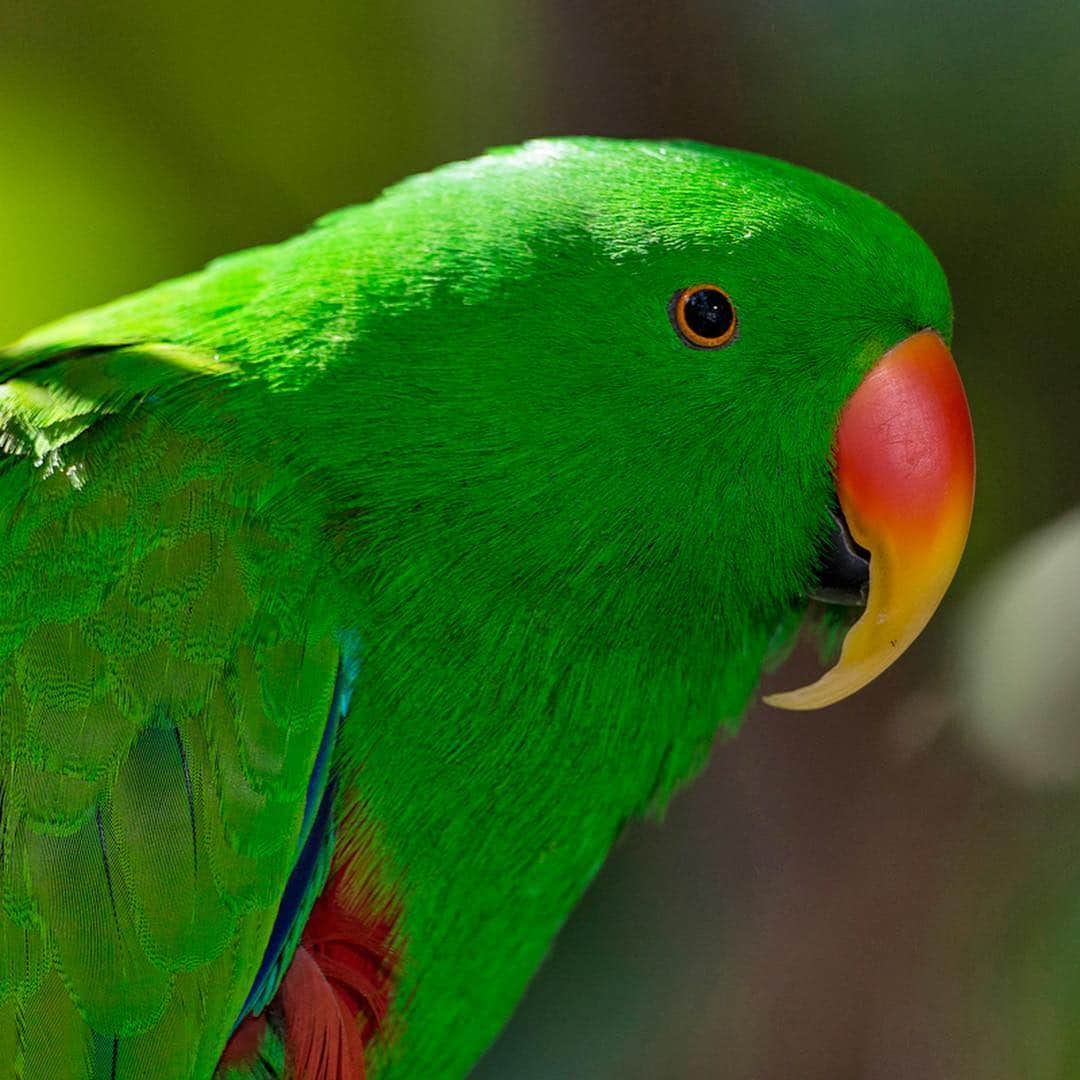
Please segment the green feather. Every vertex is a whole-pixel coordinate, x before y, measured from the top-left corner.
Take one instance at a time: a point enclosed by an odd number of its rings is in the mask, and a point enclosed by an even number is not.
[[[358,629],[365,660],[334,763],[359,801],[336,841],[397,914],[398,981],[384,1035],[369,1048],[369,1074],[380,1079],[463,1075],[502,1024],[554,935],[630,816],[658,810],[704,761],[717,730],[733,730],[766,659],[791,636],[827,522],[830,448],[838,411],[882,351],[924,326],[950,337],[951,310],[943,273],[924,243],[891,211],[840,184],[764,157],[692,145],[579,139],[534,142],[414,178],[286,243],[231,256],[192,276],[46,328],[12,347],[1,364],[0,723],[5,951],[30,944],[25,968],[10,953],[0,967],[0,1044],[47,1075],[97,1075],[115,1053],[119,1077],[209,1075],[251,986],[295,850],[313,758],[329,711],[341,629]],[[720,284],[736,305],[738,335],[717,351],[688,349],[671,328],[667,306],[676,290],[702,281]]]
[[[301,547],[269,533],[244,488],[228,448],[168,417],[167,399],[198,392],[229,369],[184,350],[156,346],[62,353],[20,368],[0,403],[8,450],[0,476],[8,507],[2,623],[8,628],[2,742],[9,763],[4,782],[5,906],[23,911],[45,967],[59,975],[71,1006],[55,1034],[87,1059],[90,1074],[126,1076],[181,1076],[210,1071],[250,986],[296,846],[306,783],[331,698],[338,656]],[[30,963],[20,977],[8,975],[0,999],[32,1010],[41,974]],[[260,581],[268,572],[298,587],[278,610],[263,605]]]

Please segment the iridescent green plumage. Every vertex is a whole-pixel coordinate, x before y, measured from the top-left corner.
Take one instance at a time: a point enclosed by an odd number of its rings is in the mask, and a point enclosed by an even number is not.
[[[238,462],[229,446],[185,425],[187,395],[215,396],[213,381],[229,374],[221,363],[178,350],[152,347],[78,353],[13,373],[4,386],[4,459],[0,496],[7,511],[3,577],[3,733],[8,762],[4,780],[3,834],[6,934],[26,939],[23,949],[4,948],[7,964],[29,957],[16,985],[15,1025],[21,1007],[32,1024],[47,1010],[39,995],[55,994],[56,972],[85,1020],[62,1032],[68,1057],[108,1076],[116,1053],[118,1075],[208,1074],[247,991],[242,971],[249,954],[259,954],[295,850],[311,763],[326,721],[338,658],[327,607],[312,591],[317,564],[299,536],[285,533],[258,505],[275,486],[266,466]],[[28,1058],[25,1076],[49,1076]]]
[[[880,351],[924,325],[949,334],[949,296],[934,257],[899,219],[870,199],[809,173],[756,156],[677,145],[555,139],[411,179],[370,205],[338,213],[301,238],[220,261],[200,274],[52,327],[16,346],[3,359],[0,574],[3,921],[0,931],[0,1048],[12,1048],[18,1076],[209,1076],[252,986],[297,849],[309,781],[330,710],[343,633],[359,633],[365,659],[334,761],[354,824],[336,840],[398,912],[396,1007],[368,1062],[379,1078],[461,1076],[501,1024],[553,935],[629,816],[657,807],[699,766],[718,727],[736,722],[768,651],[797,620],[826,521],[829,449],[837,411]],[[675,290],[702,280],[722,283],[739,312],[738,339],[715,354],[688,349],[672,330],[666,307]]]

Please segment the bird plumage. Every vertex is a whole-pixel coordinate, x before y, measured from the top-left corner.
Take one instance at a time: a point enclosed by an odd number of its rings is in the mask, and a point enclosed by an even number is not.
[[[795,627],[828,518],[830,442],[837,413],[878,352],[925,325],[949,335],[950,309],[941,269],[914,232],[874,200],[800,169],[746,154],[678,144],[549,139],[419,176],[287,243],[221,259],[201,273],[47,328],[10,348],[0,365],[0,685],[3,910],[0,916],[0,1055],[21,1077],[209,1077],[233,1032],[267,1042],[264,1058],[242,1047],[231,1067],[275,1073],[289,1053],[356,1071],[352,1038],[314,1033],[298,1005],[318,986],[364,1029],[369,1077],[461,1076],[500,1027],[559,927],[629,817],[656,809],[701,765],[717,730],[736,724],[766,658]],[[738,338],[717,354],[690,351],[671,329],[666,306],[676,288],[719,278],[738,309]],[[344,953],[303,935],[326,924],[325,881],[335,882]],[[278,914],[305,846],[312,861],[282,924]],[[321,805],[329,819],[314,855],[307,844]],[[345,711],[340,673],[360,657]]]

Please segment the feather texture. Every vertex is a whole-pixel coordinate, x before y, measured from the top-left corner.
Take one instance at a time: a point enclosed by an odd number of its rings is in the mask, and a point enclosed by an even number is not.
[[[5,950],[1,1001],[14,1005],[16,1058],[26,1054],[47,1009],[58,1042],[86,1064],[37,1076],[185,1077],[211,1070],[252,977],[249,956],[260,953],[302,829],[305,793],[323,741],[338,664],[338,648],[314,595],[274,608],[275,589],[260,591],[262,573],[297,574],[284,546],[267,532],[267,520],[239,497],[228,452],[147,410],[146,396],[182,392],[224,370],[168,349],[124,349],[67,354],[19,372],[4,420],[9,453],[0,467],[0,488],[12,508],[4,538],[3,622],[7,662],[2,693],[3,809],[4,934],[20,951]],[[60,1009],[58,984],[71,1005]]]
[[[463,1076],[502,1024],[555,934],[628,818],[657,809],[702,765],[717,731],[734,729],[766,658],[795,628],[829,520],[831,443],[838,412],[878,355],[919,328],[951,335],[949,291],[933,254],[899,218],[869,198],[810,172],[754,155],[688,144],[571,139],[537,141],[414,178],[286,243],[230,256],[193,275],[43,329],[0,355],[0,1048],[26,1077],[210,1077],[239,1016],[261,1006],[263,1023],[243,1021],[221,1071],[241,1078],[367,1075],[380,1080]],[[671,296],[695,282],[716,282],[732,300],[738,328],[723,350],[688,349],[668,318]],[[364,666],[328,764],[328,730],[346,627],[364,640]],[[319,813],[328,783],[337,791],[328,828],[317,832]],[[318,855],[294,878],[300,853]]]

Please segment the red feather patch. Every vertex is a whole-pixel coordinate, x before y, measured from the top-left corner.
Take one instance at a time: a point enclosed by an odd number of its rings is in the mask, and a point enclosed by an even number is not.
[[[296,1080],[353,1080],[364,1075],[364,1045],[359,1028],[341,996],[335,989],[313,956],[302,944],[297,948],[280,988],[281,1000],[285,1022],[285,1037],[288,1056]]]
[[[321,895],[314,904],[296,950],[273,1001],[262,1015],[245,1019],[230,1039],[220,1061],[225,1068],[251,1066],[257,1061],[268,1019],[283,1035],[289,1076],[294,1080],[362,1080],[365,1075],[364,1049],[381,1029],[385,1021],[397,958],[390,945],[394,924],[394,908],[385,902],[379,902],[371,885],[357,886],[351,872],[352,859],[346,857],[334,866]]]
[[[230,1038],[220,1058],[219,1067],[226,1072],[231,1068],[249,1066],[257,1059],[266,1028],[266,1017],[261,1015],[245,1017]]]
[[[283,1015],[286,1052],[295,1080],[355,1080],[364,1076],[364,1047],[382,1026],[387,1011],[396,958],[389,944],[394,924],[386,907],[379,908],[369,890],[350,896],[349,862],[332,869],[330,878],[312,910],[278,994]]]

